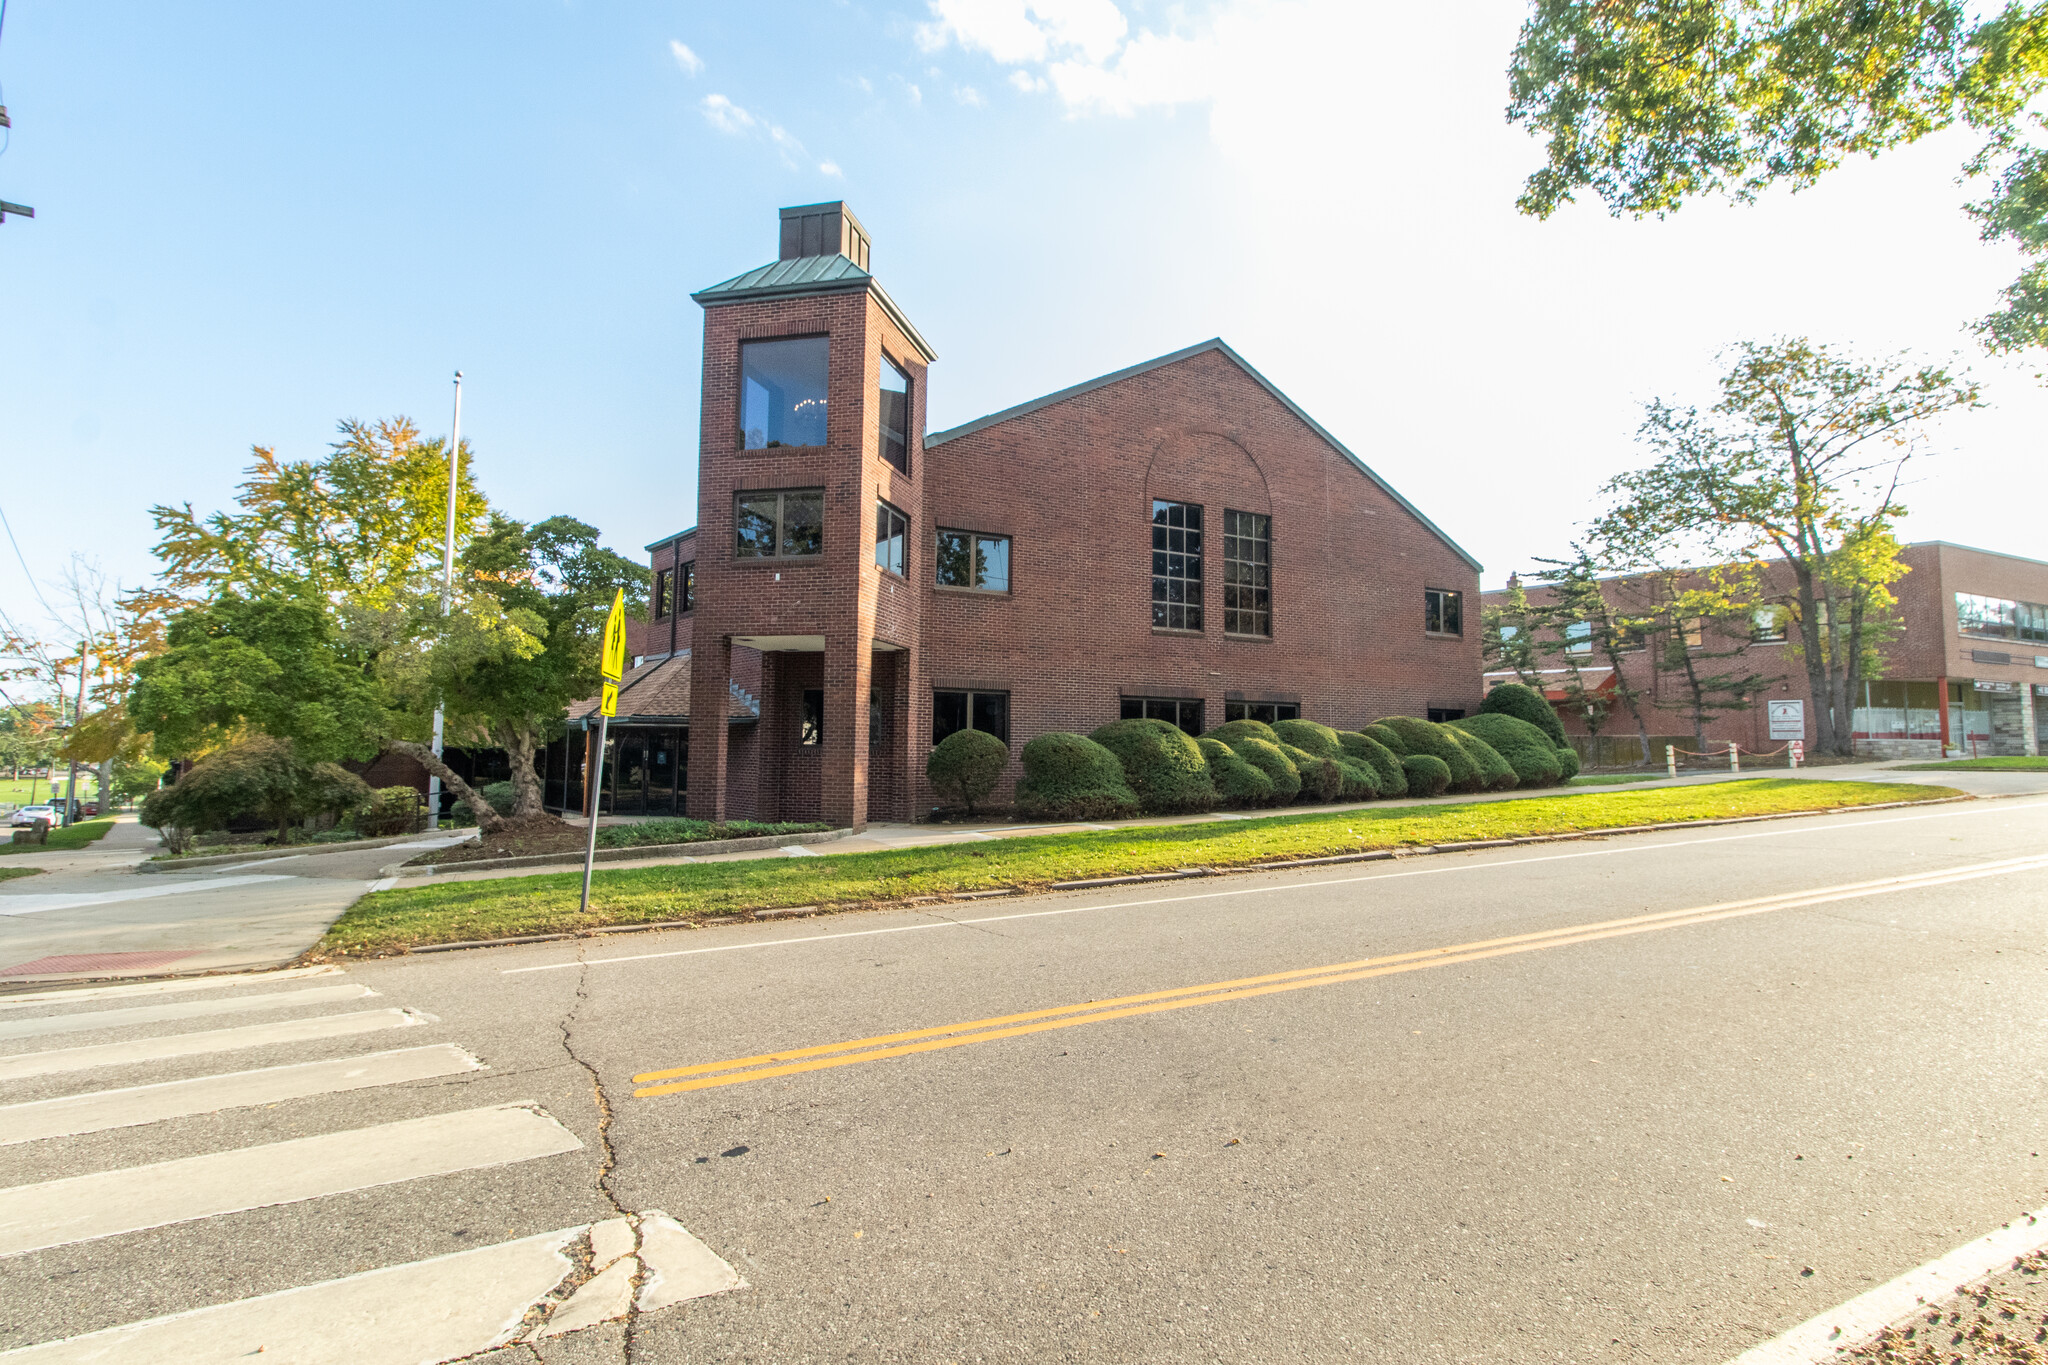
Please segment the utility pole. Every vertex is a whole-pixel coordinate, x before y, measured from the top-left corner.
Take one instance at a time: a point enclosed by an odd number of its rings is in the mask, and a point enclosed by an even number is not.
[[[69,761],[68,789],[61,812],[61,827],[67,828],[72,825],[77,793],[78,765],[74,747],[73,757]],[[79,667],[78,692],[71,728],[71,734],[75,745],[77,730],[83,714],[83,697],[86,679],[88,646],[86,642],[81,642],[81,657]]]
[[[452,605],[452,596],[459,462],[462,371],[454,373],[454,405],[449,451],[449,477],[444,555],[444,576],[441,607],[445,619]],[[440,811],[441,780],[438,774],[430,774],[428,800],[429,817],[433,828],[437,830]],[[437,760],[443,755],[444,709],[438,697],[433,720],[432,751]]]

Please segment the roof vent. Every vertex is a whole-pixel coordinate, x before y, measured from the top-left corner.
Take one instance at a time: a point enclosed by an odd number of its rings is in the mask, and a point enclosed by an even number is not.
[[[782,208],[780,212],[780,259],[787,260],[809,257],[843,255],[864,272],[869,269],[869,237],[864,228],[843,202],[833,202]]]

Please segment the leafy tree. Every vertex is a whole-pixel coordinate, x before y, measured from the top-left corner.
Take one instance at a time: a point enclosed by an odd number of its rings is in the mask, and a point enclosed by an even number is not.
[[[386,702],[377,681],[343,655],[326,605],[290,597],[250,600],[230,594],[180,613],[169,623],[166,652],[139,664],[129,710],[136,724],[152,734],[155,754],[168,759],[197,757],[252,731],[294,743],[300,756],[311,762],[374,757],[385,724]]]
[[[1540,687],[1540,665],[1537,642],[1538,614],[1529,601],[1518,574],[1510,574],[1504,598],[1498,604],[1485,607],[1482,612],[1482,661],[1487,670],[1512,669],[1521,684]]]
[[[1786,564],[1796,587],[1791,606],[1816,711],[1817,752],[1849,756],[1851,701],[1869,663],[1872,626],[1892,601],[1888,585],[1904,572],[1890,527],[1905,510],[1896,497],[1901,471],[1917,453],[1924,423],[1948,411],[1977,406],[1977,385],[1938,366],[1911,367],[1901,359],[1866,364],[1795,339],[1737,346],[1717,404],[1707,414],[1655,400],[1649,406],[1638,436],[1658,453],[1653,465],[1617,476],[1603,488],[1612,505],[1593,525],[1594,539],[1662,562],[1753,561],[1774,553]]]
[[[1706,751],[1705,730],[1710,719],[1718,714],[1749,709],[1782,675],[1766,675],[1742,666],[1749,659],[1760,599],[1760,570],[1756,564],[1735,564],[1689,573],[1668,570],[1656,576],[1659,600],[1657,613],[1658,667],[1677,682],[1681,690],[1676,701],[1659,704],[1688,715],[1700,753]]]
[[[624,591],[629,602],[644,597],[650,571],[597,543],[597,528],[567,516],[554,517],[530,525],[493,512],[488,529],[465,546],[458,565],[458,591],[449,614],[442,615],[435,590],[417,590],[380,618],[393,637],[379,653],[379,672],[402,704],[388,746],[412,756],[446,781],[489,830],[497,827],[489,806],[422,743],[435,696],[443,698],[454,735],[506,749],[514,787],[513,819],[545,815],[535,756],[569,703],[598,692],[602,626],[616,593]]]
[[[199,517],[190,506],[151,508],[160,539],[154,551],[164,564],[161,590],[146,602],[159,610],[199,604],[219,596],[317,598],[337,603],[346,598],[383,608],[425,579],[439,579],[446,531],[448,476],[446,441],[422,438],[412,420],[403,416],[372,423],[346,419],[327,456],[305,461],[281,460],[272,448],[256,446],[233,509]],[[482,529],[487,502],[473,482],[473,464],[464,445],[457,491],[458,545]]]
[[[1616,215],[1666,214],[1693,197],[1716,194],[1747,202],[1775,183],[1802,189],[1850,157],[1879,154],[1960,122],[1987,138],[1964,175],[1990,179],[1989,197],[1968,206],[1987,240],[2006,239],[2036,259],[2005,292],[2001,308],[1978,324],[1986,342],[1998,350],[2048,341],[2048,151],[2034,142],[2043,120],[2028,106],[2048,83],[2048,2],[2013,3],[1977,20],[1960,0],[1534,0],[1511,63],[1509,116],[1546,139],[1546,164],[1530,177],[1518,203],[1524,212],[1544,217],[1589,189]]]
[[[1623,656],[1644,648],[1647,622],[1643,616],[1611,599],[1601,563],[1589,549],[1575,543],[1571,560],[1537,560],[1547,566],[1537,577],[1553,589],[1541,612],[1549,627],[1545,647],[1565,662],[1567,704],[1583,713],[1590,735],[1597,736],[1607,717],[1618,707],[1636,723],[1644,764],[1650,763],[1650,744],[1642,707],[1643,695],[1623,670]],[[1609,677],[1604,684],[1588,688],[1581,664],[1595,658],[1607,664]]]

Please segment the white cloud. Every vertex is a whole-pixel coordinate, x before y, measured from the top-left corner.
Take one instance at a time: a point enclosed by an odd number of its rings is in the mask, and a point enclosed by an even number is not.
[[[981,107],[985,105],[986,101],[976,88],[970,85],[964,85],[954,90],[954,96],[959,103],[971,107]]]
[[[1072,50],[1088,63],[1101,63],[1113,55],[1128,30],[1128,21],[1113,0],[928,0],[932,19],[915,30],[916,42],[925,51],[935,51],[956,40],[965,49],[983,51],[1000,63],[1040,62]]]
[[[917,85],[913,83],[906,84],[907,98],[913,106],[921,105],[922,98],[921,91]]]
[[[669,44],[670,50],[676,62],[685,74],[695,76],[704,69],[705,63],[693,50],[680,41],[671,39]]]
[[[701,106],[706,119],[721,131],[733,135],[742,135],[756,127],[759,121],[744,109],[734,104],[724,95],[715,93],[705,97]]]
[[[1025,93],[1032,93],[1046,89],[1046,81],[1020,69],[1010,72],[1009,83],[1015,88]]]
[[[834,162],[828,160],[818,163],[817,169],[820,173],[836,179],[844,179],[844,174],[841,168]]]

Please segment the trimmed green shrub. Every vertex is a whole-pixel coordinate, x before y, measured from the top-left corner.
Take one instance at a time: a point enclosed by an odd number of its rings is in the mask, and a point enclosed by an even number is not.
[[[224,828],[233,820],[254,815],[276,828],[279,841],[284,840],[291,825],[322,815],[341,816],[370,802],[372,792],[360,778],[331,762],[309,763],[299,756],[291,741],[258,735],[205,756],[174,785],[155,792],[142,804],[141,821],[150,827],[195,833]]]
[[[1272,804],[1275,794],[1274,783],[1265,773],[1242,758],[1224,742],[1204,736],[1196,741],[1206,763],[1211,781],[1224,805],[1232,807],[1252,807]]]
[[[1397,758],[1406,758],[1409,754],[1409,749],[1398,733],[1384,724],[1377,722],[1366,726],[1359,732],[1385,748]]]
[[[1293,745],[1319,757],[1335,759],[1343,756],[1342,746],[1334,729],[1316,722],[1297,719],[1277,721],[1271,728],[1279,743]]]
[[[1560,782],[1567,782],[1579,774],[1581,767],[1580,757],[1576,751],[1568,746],[1556,750],[1555,755],[1560,765]]]
[[[394,786],[375,790],[367,804],[355,814],[356,833],[367,838],[383,837],[414,832],[423,810],[420,795],[416,788],[408,786]]]
[[[1239,720],[1224,723],[1207,731],[1204,737],[1215,739],[1235,748],[1241,738],[1256,738],[1276,745],[1282,742],[1273,727],[1263,722],[1252,720]]]
[[[1406,757],[1402,761],[1409,796],[1431,797],[1443,794],[1451,783],[1451,770],[1443,761],[1431,755],[1422,754]]]
[[[1020,814],[1033,819],[1077,820],[1126,818],[1138,814],[1139,800],[1126,781],[1117,754],[1078,733],[1049,732],[1032,739],[1020,752],[1024,773],[1016,788],[1015,807]]]
[[[1382,797],[1397,797],[1407,794],[1406,780],[1399,756],[1378,741],[1360,732],[1337,731],[1338,739],[1346,754],[1354,762],[1371,767],[1377,780],[1377,790]]]
[[[1301,773],[1279,743],[1247,731],[1234,740],[1224,741],[1236,754],[1265,775],[1273,785],[1272,804],[1285,804],[1294,800],[1303,788]],[[1260,724],[1256,722],[1240,722],[1236,724]]]
[[[1299,799],[1327,802],[1339,799],[1343,789],[1343,775],[1335,760],[1324,758],[1282,741],[1280,747],[1300,775],[1302,785]]]
[[[1444,763],[1450,771],[1450,790],[1472,792],[1486,789],[1490,782],[1453,735],[1439,724],[1407,716],[1389,716],[1366,728],[1366,733],[1377,739],[1376,729],[1384,729],[1394,734],[1402,747],[1395,751],[1405,757],[1426,754]]]
[[[1450,723],[1452,728],[1483,740],[1513,768],[1521,787],[1553,786],[1561,780],[1561,767],[1557,749],[1537,726],[1504,712],[1493,712],[1469,717]]]
[[[1516,771],[1501,754],[1476,735],[1456,728],[1447,723],[1443,727],[1444,731],[1465,753],[1479,771],[1486,790],[1507,790],[1515,788],[1519,784]]]
[[[1186,813],[1214,809],[1219,797],[1209,777],[1206,763],[1193,738],[1169,722],[1155,719],[1117,720],[1099,728],[1088,737],[1117,754],[1127,781],[1147,813]]]
[[[1562,725],[1553,707],[1537,690],[1520,683],[1503,683],[1490,690],[1480,705],[1480,715],[1504,714],[1536,726],[1547,738],[1553,748],[1569,748]]]
[[[965,807],[970,816],[974,814],[977,803],[985,799],[995,787],[1008,763],[1008,747],[994,735],[982,730],[962,729],[949,735],[932,749],[927,762],[927,775],[934,789],[942,798]]]

